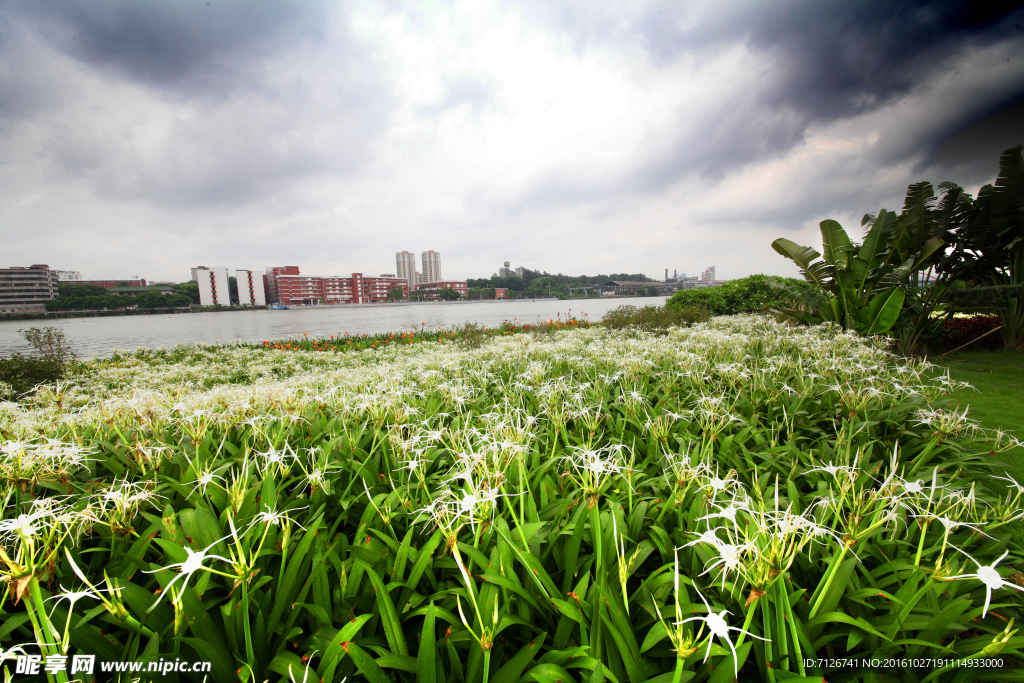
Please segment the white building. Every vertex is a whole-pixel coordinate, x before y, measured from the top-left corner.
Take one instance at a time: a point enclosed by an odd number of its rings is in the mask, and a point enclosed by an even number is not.
[[[441,257],[440,253],[433,250],[421,252],[422,272],[422,278],[421,283],[430,283],[442,281],[441,266]]]
[[[416,261],[414,252],[405,251],[400,252],[396,252],[396,273],[397,277],[408,281],[410,292],[417,283],[416,272]]]
[[[209,268],[205,266],[200,266],[192,269],[192,279],[199,284],[200,302],[201,306],[210,306],[217,305],[230,306],[230,298],[227,268],[221,267]]]
[[[716,266],[712,266],[704,270],[702,274],[701,280],[706,281],[711,281],[716,280]]]
[[[236,282],[240,306],[251,305],[263,306],[266,305],[266,297],[264,287],[263,274],[249,270],[236,270]]]
[[[80,282],[82,278],[80,271],[56,270],[52,270],[49,272],[56,274],[59,282]]]

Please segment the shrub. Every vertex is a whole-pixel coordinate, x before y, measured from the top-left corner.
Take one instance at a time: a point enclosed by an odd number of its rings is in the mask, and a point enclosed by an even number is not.
[[[10,386],[9,395],[1,398],[15,398],[28,392],[40,384],[51,383],[64,378],[64,367],[53,361],[44,357],[23,356],[15,353],[12,357],[5,359],[0,358],[0,383]]]
[[[76,356],[70,344],[63,331],[59,328],[49,327],[40,329],[34,327],[21,332],[25,338],[43,358],[55,364],[63,370],[67,365],[75,362]]]
[[[729,282],[715,287],[677,291],[666,304],[667,309],[685,306],[700,306],[706,308],[711,315],[726,315],[763,312],[770,308],[777,308],[789,305],[790,300],[785,293],[774,287],[773,283],[784,284],[799,288],[810,288],[805,282],[790,278],[772,277],[761,274],[757,274]]]
[[[1003,346],[1002,338],[996,334],[991,334],[975,342],[981,337],[1001,326],[1001,318],[997,315],[976,315],[971,317],[949,318],[941,328],[939,342],[948,349],[955,349],[972,342],[969,350],[997,349]]]
[[[666,307],[651,305],[640,308],[630,305],[622,305],[606,313],[600,322],[609,329],[620,329],[630,327],[648,332],[663,333],[670,327],[684,326],[699,322],[706,322],[710,317],[708,310],[700,306],[681,306],[670,309]]]
[[[467,348],[478,348],[487,337],[486,331],[484,327],[475,323],[468,322],[461,328],[455,328],[456,335],[459,339],[462,345]]]
[[[40,356],[23,356],[18,353],[7,359],[0,359],[0,400],[12,399],[31,391],[38,385],[51,383],[64,378],[71,366],[75,365],[76,357],[63,331],[58,328],[49,327],[40,329],[35,327],[22,331],[23,335]]]

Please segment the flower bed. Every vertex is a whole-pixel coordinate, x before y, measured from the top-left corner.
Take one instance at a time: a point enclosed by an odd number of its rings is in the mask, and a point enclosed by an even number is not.
[[[991,479],[1002,472],[985,435],[965,414],[943,408],[943,397],[955,384],[919,361],[896,359],[877,341],[823,327],[791,328],[754,316],[717,319],[659,336],[594,328],[496,335],[476,347],[396,342],[346,353],[221,346],[119,354],[73,382],[40,389],[30,404],[0,404],[0,470],[4,500],[0,533],[8,598],[0,607],[0,648],[52,655],[88,653],[105,660],[204,660],[212,663],[210,680],[597,681],[779,680],[825,676],[830,681],[878,678],[882,668],[836,667],[844,658],[912,661],[891,674],[919,681],[952,680],[984,657],[1006,660],[1024,643],[1015,630],[1020,553],[1006,526],[1021,515],[1021,486],[999,497]],[[947,668],[933,658],[960,658],[968,663]]]

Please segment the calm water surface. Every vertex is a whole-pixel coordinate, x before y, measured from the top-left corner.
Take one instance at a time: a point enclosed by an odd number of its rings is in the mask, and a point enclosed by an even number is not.
[[[104,357],[116,349],[157,348],[192,342],[213,343],[235,340],[252,341],[282,339],[309,333],[312,337],[349,332],[353,335],[419,329],[424,322],[426,329],[446,328],[471,322],[494,327],[507,319],[531,324],[561,316],[586,314],[591,321],[597,321],[608,311],[620,305],[664,305],[665,297],[577,300],[571,301],[543,300],[397,304],[293,308],[286,311],[263,310],[231,312],[127,316],[49,320],[0,321],[0,356],[32,352],[19,331],[31,327],[56,327],[62,329],[81,358]]]

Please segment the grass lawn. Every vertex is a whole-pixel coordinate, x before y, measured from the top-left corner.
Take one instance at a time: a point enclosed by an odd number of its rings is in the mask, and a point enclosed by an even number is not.
[[[970,383],[976,390],[964,389],[953,394],[953,401],[970,408],[970,416],[989,429],[1001,429],[1024,441],[1024,354],[1000,351],[968,351],[955,353],[945,357],[929,359],[934,363],[949,370],[951,377],[956,380]],[[998,456],[1008,463],[1007,473],[1018,481],[1024,483],[1024,449],[1017,448]],[[1024,538],[1024,524],[1016,523],[1016,535]]]

